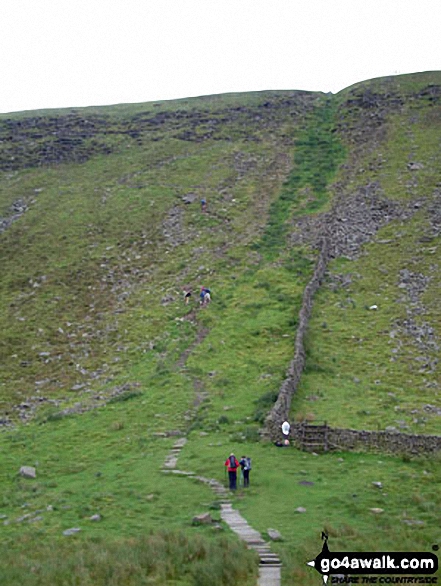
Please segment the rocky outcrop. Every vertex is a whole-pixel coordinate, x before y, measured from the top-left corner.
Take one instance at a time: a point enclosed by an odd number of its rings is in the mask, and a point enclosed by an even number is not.
[[[286,124],[286,117],[301,120],[313,107],[318,93],[301,91],[279,93],[273,92],[248,106],[235,106],[232,98],[230,107],[219,100],[219,106],[211,105],[210,109],[206,108],[202,99],[198,108],[163,109],[153,113],[151,105],[146,104],[146,111],[126,118],[114,117],[107,114],[97,115],[85,115],[75,109],[66,114],[17,118],[13,117],[0,120],[0,171],[8,171],[26,168],[58,165],[64,163],[83,163],[96,155],[109,154],[120,148],[115,137],[124,139],[125,146],[138,146],[147,141],[161,141],[167,136],[183,141],[200,143],[210,139],[226,141],[241,139],[247,141],[259,141],[262,133],[272,134]]]
[[[17,200],[11,205],[10,210],[10,214],[5,217],[0,217],[0,234],[10,227],[17,220],[28,210],[29,206],[35,202],[33,198],[26,202],[23,198]]]

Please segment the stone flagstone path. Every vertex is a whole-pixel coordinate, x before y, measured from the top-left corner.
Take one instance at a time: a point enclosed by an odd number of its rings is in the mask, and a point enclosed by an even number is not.
[[[251,527],[238,511],[234,509],[229,499],[229,492],[221,483],[214,479],[209,479],[191,472],[177,469],[177,463],[180,452],[188,440],[184,437],[176,441],[166,458],[163,467],[163,472],[166,473],[192,477],[210,486],[215,493],[219,497],[221,504],[221,518],[247,545],[247,547],[256,551],[260,558],[258,586],[281,586],[281,562],[277,555],[271,551],[269,544],[263,539],[260,533]]]

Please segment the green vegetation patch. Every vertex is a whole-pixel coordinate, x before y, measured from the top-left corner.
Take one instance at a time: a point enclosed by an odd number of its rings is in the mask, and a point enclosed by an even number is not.
[[[294,216],[316,213],[323,209],[328,200],[328,194],[327,190],[339,165],[345,157],[345,151],[337,136],[333,131],[335,122],[335,103],[327,98],[321,102],[305,120],[305,125],[296,138],[295,143],[295,152],[293,168],[283,186],[278,199],[273,202],[270,208],[268,224],[258,249],[264,253],[267,258],[272,258],[276,252],[283,247],[288,226],[287,220],[291,218],[294,210]]]
[[[232,451],[238,457],[245,455],[253,458],[249,489],[243,489],[240,484],[236,494],[232,495],[233,507],[238,509],[250,525],[266,537],[268,528],[277,529],[281,534],[284,541],[271,543],[271,548],[280,555],[283,565],[283,580],[288,584],[298,583],[313,586],[317,583],[317,574],[305,564],[315,557],[321,549],[321,532],[325,531],[329,536],[330,551],[432,551],[432,545],[440,542],[441,535],[435,512],[441,504],[437,483],[441,480],[439,458],[404,459],[368,454],[332,453],[317,456],[290,448],[278,448],[270,444],[238,443],[222,432],[199,438],[194,431],[181,456],[189,467],[227,484],[224,462]]]
[[[30,551],[28,539],[22,538],[11,548],[4,542],[0,548],[2,560],[0,575],[1,582],[12,586],[62,586],[71,582],[83,586],[140,586],[145,584],[187,586],[226,586],[238,583],[249,585],[255,584],[257,567],[254,554],[233,540],[224,537],[215,539],[183,532],[161,531],[130,539],[121,540],[92,539],[80,540],[76,537],[65,537],[63,541],[33,544]]]

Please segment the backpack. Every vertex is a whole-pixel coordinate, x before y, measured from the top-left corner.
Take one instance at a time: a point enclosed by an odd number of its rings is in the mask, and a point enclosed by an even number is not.
[[[249,470],[251,470],[252,469],[251,458],[247,457],[245,459],[245,465],[244,469]]]
[[[236,465],[236,461],[234,456],[230,456],[229,459],[230,464],[230,468],[234,468],[238,467]]]

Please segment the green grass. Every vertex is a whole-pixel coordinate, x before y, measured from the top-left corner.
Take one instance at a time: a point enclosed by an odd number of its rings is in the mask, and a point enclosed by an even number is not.
[[[225,459],[231,450],[252,455],[254,465],[250,491],[234,496],[234,504],[263,535],[270,526],[280,530],[286,541],[273,545],[284,561],[284,583],[315,584],[318,577],[304,564],[319,551],[321,530],[328,530],[333,550],[428,549],[440,539],[437,523],[439,460],[406,460],[375,455],[333,454],[317,457],[259,443],[259,427],[274,400],[292,356],[302,292],[312,274],[317,254],[306,245],[287,248],[293,221],[315,217],[330,209],[336,188],[345,196],[376,180],[388,198],[401,202],[423,200],[417,214],[383,228],[355,260],[335,259],[316,298],[307,339],[307,366],[293,405],[292,418],[325,419],[335,426],[370,428],[406,425],[411,432],[440,433],[437,415],[423,411],[425,403],[438,406],[437,371],[420,373],[422,352],[412,337],[401,334],[398,354],[390,333],[407,315],[398,278],[403,267],[432,277],[420,299],[425,312],[415,316],[416,323],[429,323],[440,338],[438,239],[420,241],[430,228],[426,204],[435,204],[439,150],[437,111],[428,99],[414,100],[401,111],[390,108],[381,145],[367,143],[353,149],[353,134],[336,131],[338,120],[363,121],[361,109],[348,113],[351,89],[334,98],[284,91],[209,97],[194,100],[76,111],[96,122],[98,134],[78,147],[86,162],[28,168],[39,150],[23,137],[14,169],[0,174],[0,216],[9,216],[11,203],[23,198],[31,208],[0,236],[0,403],[2,414],[19,425],[0,434],[0,485],[5,583],[62,583],[73,569],[76,583],[193,584],[253,583],[252,558],[241,549],[230,575],[223,566],[238,542],[225,526],[220,538],[211,527],[191,527],[193,515],[216,508],[212,491],[197,480],[162,474],[160,468],[174,440],[153,435],[174,430],[190,434],[178,466],[223,480]],[[16,403],[45,399],[30,423],[19,423]],[[404,96],[413,96],[429,83],[430,75],[399,79]],[[201,310],[197,296],[201,285],[211,287],[213,303]],[[37,465],[37,480],[26,480],[17,475],[21,465]],[[335,286],[334,274],[351,274],[349,287]],[[190,284],[195,292],[188,307],[183,303],[182,288]],[[378,93],[391,90],[390,79],[372,84]],[[81,415],[66,415],[64,409],[98,407]],[[406,167],[411,158],[425,166],[412,174]],[[72,526],[82,530],[70,538],[61,533]],[[377,518],[368,509],[381,506],[385,513]],[[158,552],[159,563],[151,569],[151,551]],[[208,214],[200,211],[200,198],[208,200]],[[425,525],[407,526],[402,520],[421,520]],[[382,481],[384,490],[373,488],[371,481]],[[194,195],[194,204],[184,204],[182,198]],[[101,514],[101,522],[89,521],[92,514]],[[108,400],[124,384],[125,392]],[[58,571],[53,559],[64,559]],[[376,313],[366,308],[378,303]],[[294,511],[304,505],[305,515]]]
[[[237,443],[220,431],[210,437],[199,437],[195,431],[180,456],[189,468],[222,481],[225,474],[223,463],[232,450],[238,456],[251,455],[253,466],[250,476],[250,489],[239,489],[232,502],[252,526],[266,538],[268,528],[277,529],[282,534],[283,542],[273,543],[272,548],[280,554],[284,567],[283,573],[286,583],[316,584],[318,576],[305,564],[318,554],[321,548],[320,536],[324,529],[329,535],[330,551],[431,551],[432,545],[438,543],[441,536],[435,513],[440,504],[440,495],[436,488],[440,473],[439,458],[424,458],[412,460],[378,455],[338,453],[317,456],[303,453],[293,448],[281,449],[271,445]],[[422,524],[408,525],[404,520],[417,520]],[[382,514],[371,513],[372,508],[384,509]],[[376,488],[372,482],[382,482],[383,489]],[[298,507],[306,508],[306,513],[295,512]]]
[[[40,544],[28,551],[28,541],[24,537],[19,543],[20,550],[12,554],[8,547],[2,546],[2,566],[0,573],[2,583],[10,585],[64,585],[74,579],[77,584],[96,586],[111,586],[147,584],[186,586],[226,585],[239,582],[247,585],[256,584],[256,566],[253,554],[231,540],[225,538],[209,540],[200,536],[192,536],[183,532],[162,531],[135,539],[129,539],[112,542],[102,538],[79,541],[74,537],[67,538],[55,546]]]
[[[345,155],[344,149],[338,138],[334,133],[335,117],[335,105],[330,99],[323,99],[321,103],[305,121],[304,125],[295,142],[295,152],[293,168],[282,188],[278,199],[273,202],[270,207],[268,224],[258,249],[264,253],[266,257],[272,259],[277,252],[285,243],[289,219],[303,215],[314,214],[323,210],[327,203],[329,198],[328,188],[338,167]]]

